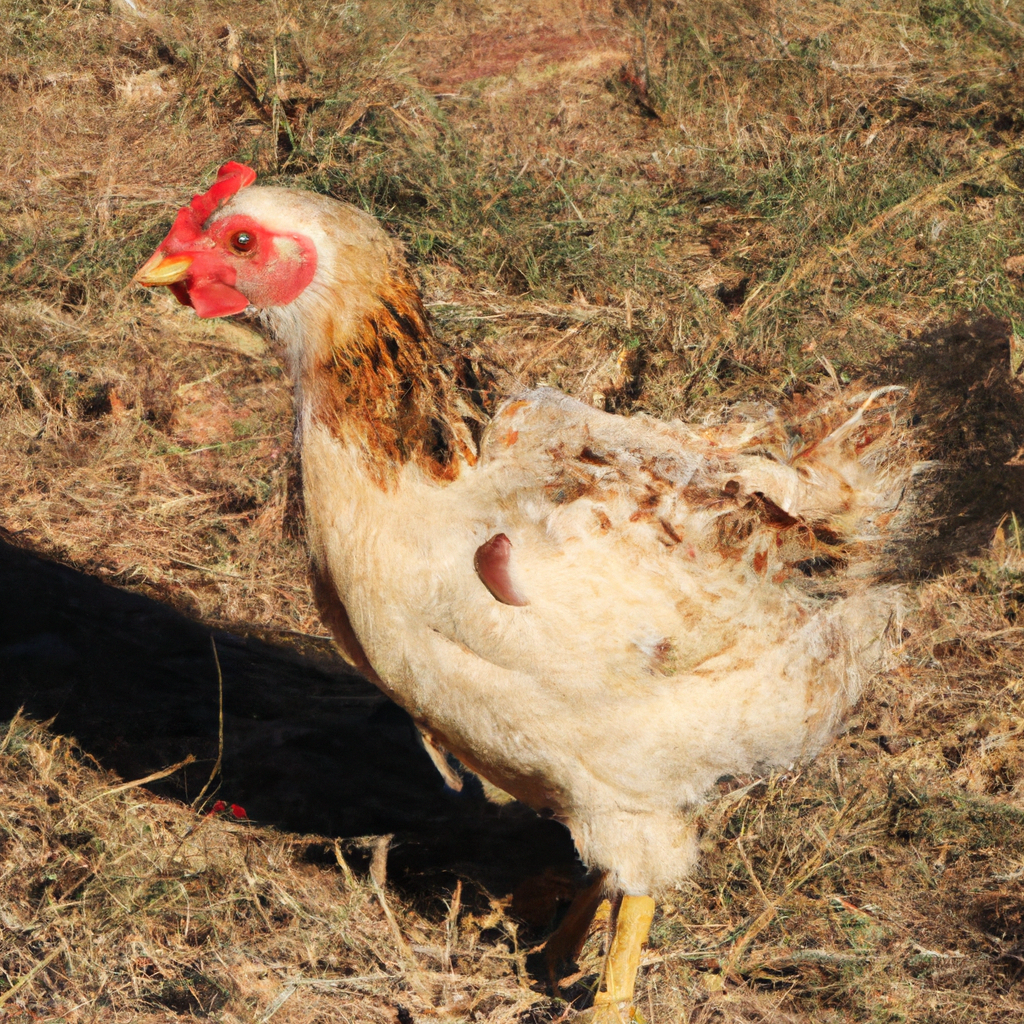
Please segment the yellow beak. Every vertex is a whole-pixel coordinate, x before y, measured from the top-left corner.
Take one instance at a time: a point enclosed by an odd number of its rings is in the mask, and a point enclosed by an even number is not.
[[[165,256],[158,251],[144,264],[134,276],[133,281],[144,286],[150,287],[173,284],[183,281],[187,275],[193,261],[194,257],[190,255],[184,254]]]

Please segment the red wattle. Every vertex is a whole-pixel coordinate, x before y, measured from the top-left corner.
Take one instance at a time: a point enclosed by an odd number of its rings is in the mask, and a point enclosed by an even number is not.
[[[244,311],[249,302],[240,292],[221,281],[215,280],[206,280],[187,284],[188,303],[201,318],[212,318],[228,316]]]

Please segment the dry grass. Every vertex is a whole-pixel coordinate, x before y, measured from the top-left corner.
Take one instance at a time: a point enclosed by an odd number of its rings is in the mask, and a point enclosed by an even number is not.
[[[16,1019],[76,1021],[164,1021],[181,1017],[237,1020],[394,1022],[397,1006],[453,1020],[481,1012],[496,1020],[510,1020],[539,998],[517,979],[518,956],[493,939],[517,931],[499,904],[479,917],[459,911],[457,895],[451,920],[428,921],[406,910],[370,878],[357,879],[346,865],[340,845],[253,827],[226,814],[198,814],[186,805],[155,798],[89,765],[72,744],[20,719],[12,722],[0,747],[3,810],[0,819],[0,883],[3,931],[0,966],[7,983],[0,995],[0,1007]]]
[[[610,408],[678,415],[730,400],[786,394],[823,371],[919,384],[925,428],[963,469],[990,462],[993,477],[1023,444],[1021,386],[1010,372],[1010,341],[1023,334],[1020,219],[1024,136],[1021,7],[995,0],[799,3],[793,0],[394,3],[211,2],[44,4],[1,2],[5,134],[0,149],[0,526],[28,545],[210,620],[319,634],[305,579],[301,516],[295,504],[287,380],[260,340],[240,324],[202,324],[167,298],[129,289],[130,275],[161,238],[174,211],[229,156],[253,162],[265,180],[317,188],[368,208],[408,242],[439,331],[453,347],[487,359],[510,379],[550,382]],[[955,563],[909,592],[905,643],[837,743],[811,768],[780,778],[722,784],[730,793],[706,809],[702,874],[660,909],[645,975],[642,1007],[652,1021],[947,1022],[1023,1020],[1024,910],[1024,647],[1017,614],[1024,595],[1020,539],[1010,520],[980,560]],[[468,882],[460,913],[395,906],[401,941],[372,883],[324,860],[322,841],[280,835],[153,800],[137,789],[118,793],[65,742],[18,722],[3,745],[0,857],[0,1010],[34,1021],[213,1019],[286,1021],[553,1020],[563,1010],[531,990],[523,950],[537,938]],[[994,357],[963,372],[955,389],[929,396],[928,366],[952,358],[929,340],[984,313]],[[986,538],[1015,506],[1012,487],[970,494]],[[595,934],[581,964],[580,984],[593,980],[602,936]]]

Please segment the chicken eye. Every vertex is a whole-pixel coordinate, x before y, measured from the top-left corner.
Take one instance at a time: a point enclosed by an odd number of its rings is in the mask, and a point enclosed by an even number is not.
[[[229,240],[230,246],[237,252],[243,254],[252,252],[256,247],[257,242],[256,237],[246,231],[239,231],[232,234]]]

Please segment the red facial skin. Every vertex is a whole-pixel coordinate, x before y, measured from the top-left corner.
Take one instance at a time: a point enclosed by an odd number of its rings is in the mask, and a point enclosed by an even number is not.
[[[182,243],[168,236],[161,248],[168,255],[187,254],[193,257],[186,280],[169,286],[179,301],[194,308],[199,316],[206,318],[226,316],[241,312],[250,304],[261,308],[286,305],[298,297],[313,278],[317,263],[315,246],[308,237],[298,234],[278,234],[264,228],[251,217],[237,215],[214,222],[197,240]],[[255,243],[246,251],[240,251],[234,242],[245,234]]]
[[[236,215],[203,227],[219,206],[239,190],[255,181],[255,171],[232,161],[221,168],[216,182],[205,194],[194,196],[189,205],[180,210],[170,232],[156,251],[165,256],[188,255],[192,260],[184,280],[168,285],[179,302],[193,307],[198,315],[205,318],[229,316],[241,312],[251,304],[261,308],[289,304],[304,290],[315,274],[317,257],[313,242],[305,235],[272,232],[248,216]]]

